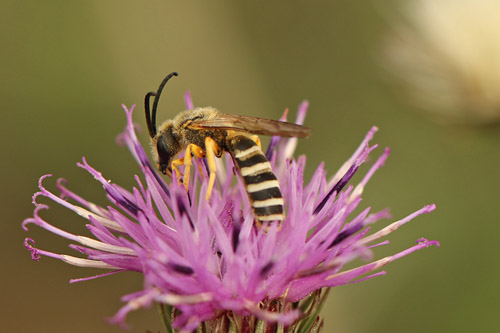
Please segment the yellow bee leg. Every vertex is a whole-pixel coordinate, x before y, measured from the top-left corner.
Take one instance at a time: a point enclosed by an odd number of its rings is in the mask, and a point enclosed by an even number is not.
[[[252,135],[250,138],[257,144],[260,149],[262,149],[260,137],[257,135]]]
[[[192,156],[199,157],[204,157],[205,153],[202,148],[194,144],[189,144],[186,149],[186,150],[184,158],[184,164],[185,166],[183,183],[187,191],[189,189],[189,185],[190,169],[192,165]]]
[[[215,182],[216,172],[216,165],[215,158],[221,155],[221,149],[215,141],[211,137],[206,137],[205,139],[206,155],[210,174],[209,179],[209,183],[206,195],[206,199],[209,200]]]
[[[194,156],[201,158],[205,157],[206,155],[205,151],[197,145],[191,144],[191,151]],[[199,172],[201,178],[203,179],[204,175],[203,174],[202,164],[198,164]]]
[[[190,169],[192,164],[191,145],[188,145],[188,146],[185,151],[184,159],[184,163],[185,167],[184,172],[183,183],[186,190],[186,192],[189,188],[189,183]]]
[[[202,164],[198,164],[199,173],[202,180],[204,179],[204,175],[203,171]]]
[[[184,165],[184,159],[182,158],[178,158],[180,159],[176,159],[171,162],[171,167],[175,172],[178,183],[181,184],[181,177],[184,175],[179,171],[178,166]]]
[[[194,144],[190,144],[191,148],[191,151],[194,156],[201,158],[205,157],[206,154],[204,150],[200,147]]]

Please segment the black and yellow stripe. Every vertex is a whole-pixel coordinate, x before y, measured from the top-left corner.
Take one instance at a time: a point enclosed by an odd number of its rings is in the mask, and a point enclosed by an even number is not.
[[[242,176],[253,211],[256,218],[259,222],[280,220],[281,222],[284,218],[283,205],[284,204],[278,181],[272,170],[269,162],[257,144],[249,137],[242,135],[236,135],[230,141],[230,150],[236,162]]]

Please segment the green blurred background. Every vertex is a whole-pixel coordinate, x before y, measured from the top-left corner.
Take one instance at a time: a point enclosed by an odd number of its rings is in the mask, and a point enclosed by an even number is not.
[[[142,102],[145,92],[155,89],[165,74],[175,70],[181,75],[168,84],[161,106],[159,119],[170,117],[183,109],[183,93],[189,88],[196,106],[216,105],[222,112],[277,118],[287,106],[294,111],[303,98],[311,102],[306,124],[313,129],[313,137],[300,143],[298,153],[308,153],[309,176],[319,162],[325,161],[330,175],[347,159],[373,124],[381,128],[373,141],[392,148],[391,157],[366,188],[363,204],[378,210],[389,206],[396,220],[431,202],[439,207],[433,214],[422,216],[390,236],[391,244],[375,251],[378,259],[413,245],[420,236],[441,241],[441,248],[428,248],[387,266],[388,275],[362,283],[333,289],[324,312],[327,332],[489,332],[498,327],[500,280],[498,240],[500,225],[498,218],[498,167],[500,160],[500,134],[497,128],[439,125],[427,119],[392,86],[380,64],[380,46],[388,27],[378,1],[318,1],[313,5],[304,1],[271,2],[261,1],[79,1],[10,1],[3,1],[0,57],[2,117],[0,124],[1,144],[2,259],[3,263],[0,332],[121,332],[120,328],[106,324],[103,318],[113,315],[121,305],[120,296],[141,289],[141,276],[131,273],[70,285],[67,280],[99,273],[46,258],[34,263],[23,246],[24,237],[33,237],[41,248],[67,254],[67,242],[33,225],[27,234],[20,227],[21,220],[32,215],[31,197],[39,176],[48,173],[68,179],[71,190],[100,203],[106,203],[101,187],[75,163],[83,157],[115,182],[130,188],[138,168],[126,149],[115,145],[115,138],[126,122],[120,104],[138,104],[135,120],[144,127]],[[156,309],[135,311],[127,318],[133,332],[159,331],[160,325]],[[54,205],[43,216],[58,226],[74,232],[86,233],[80,218]],[[54,179],[46,181],[47,187],[54,189]],[[142,131],[141,139],[147,143],[147,131]]]

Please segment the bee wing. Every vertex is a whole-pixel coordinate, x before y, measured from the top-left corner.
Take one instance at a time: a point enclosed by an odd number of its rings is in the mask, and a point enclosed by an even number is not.
[[[293,123],[285,122],[262,118],[225,114],[219,113],[217,117],[212,119],[195,119],[187,126],[194,129],[208,129],[213,128],[229,130],[241,131],[256,134],[287,137],[297,137],[301,138],[311,136],[311,129],[307,127]]]

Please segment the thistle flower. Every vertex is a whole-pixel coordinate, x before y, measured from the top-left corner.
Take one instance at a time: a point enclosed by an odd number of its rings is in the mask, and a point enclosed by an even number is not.
[[[496,0],[413,0],[404,2],[402,10],[402,19],[394,22],[394,32],[389,38],[386,49],[387,67],[405,83],[414,98],[441,120],[468,121],[479,123],[498,122],[500,118],[500,64],[497,60],[500,56],[500,3]]]
[[[107,271],[101,275],[69,281],[78,282],[125,271],[134,271],[143,275],[144,289],[122,297],[125,304],[110,321],[122,324],[130,311],[149,306],[155,302],[160,304],[166,326],[185,332],[201,327],[208,332],[234,331],[267,332],[285,328],[287,332],[320,332],[324,323],[318,314],[329,288],[362,281],[384,274],[380,269],[387,264],[408,254],[439,242],[419,239],[415,245],[392,256],[372,261],[372,248],[389,243],[381,239],[419,215],[431,212],[436,206],[429,205],[371,234],[370,225],[389,216],[388,209],[372,213],[369,207],[354,216],[353,212],[359,206],[363,189],[376,170],[383,165],[390,151],[386,149],[370,168],[359,184],[353,186],[347,184],[377,145],[368,146],[377,128],[372,128],[353,155],[334,176],[328,180],[322,163],[316,170],[308,184],[303,183],[306,157],[292,158],[298,140],[273,137],[266,153],[281,184],[287,215],[279,229],[276,223],[257,229],[243,184],[235,175],[233,162],[229,154],[218,160],[216,185],[209,201],[204,198],[208,180],[204,160],[196,160],[189,193],[175,181],[168,184],[158,175],[137,138],[132,120],[133,107],[129,110],[124,106],[128,123],[120,138],[140,165],[141,177],[135,176],[138,185],[129,191],[109,181],[84,159],[78,165],[90,173],[103,187],[110,202],[109,206],[101,207],[69,190],[62,179],[57,182],[60,197],[47,190],[42,183],[51,175],[42,176],[39,182],[40,191],[33,196],[34,217],[24,220],[23,228],[32,223],[75,243],[69,246],[82,254],[84,258],[38,249],[31,238],[24,240],[35,261],[44,256],[55,258],[76,266],[101,268]],[[45,197],[73,211],[85,220],[92,237],[71,234],[42,219],[41,212],[49,206],[38,202],[39,197]],[[344,265],[359,257],[369,262],[345,271]],[[305,101],[298,109],[297,123],[303,123],[308,105]],[[186,94],[188,108],[192,107],[191,98]]]

